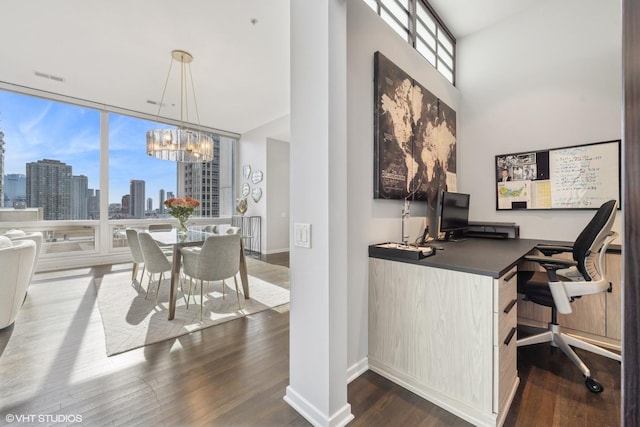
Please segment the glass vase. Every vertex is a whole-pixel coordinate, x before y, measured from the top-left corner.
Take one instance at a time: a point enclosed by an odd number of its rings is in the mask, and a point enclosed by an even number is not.
[[[187,229],[186,220],[179,220],[178,231],[178,235],[181,236],[186,236],[187,233]]]

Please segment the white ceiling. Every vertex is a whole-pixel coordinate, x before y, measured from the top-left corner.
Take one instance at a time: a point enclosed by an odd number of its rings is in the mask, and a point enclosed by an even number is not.
[[[460,39],[497,23],[541,1],[539,0],[428,0],[437,13],[457,39]]]
[[[236,133],[243,133],[289,113],[289,0],[63,0],[3,0],[0,30],[0,81],[33,88],[154,115],[159,108],[146,101],[160,101],[173,49],[186,50],[195,57],[191,65],[201,125]],[[430,0],[432,4],[457,38],[470,34],[523,9],[536,0]],[[160,116],[180,120],[178,67],[174,66]],[[63,82],[36,76],[35,72],[61,77]],[[197,122],[192,108],[188,121]]]
[[[201,125],[228,131],[241,133],[288,114],[289,106],[289,0],[20,0],[3,0],[0,29],[0,81],[16,84],[155,115],[159,107],[148,104],[146,100],[160,101],[171,60],[171,50],[185,49],[195,57],[191,65]],[[174,65],[163,104],[175,104],[161,109],[161,116],[180,119],[179,80],[178,68]],[[64,78],[64,83],[35,76],[36,71]],[[188,121],[197,122],[192,108]]]

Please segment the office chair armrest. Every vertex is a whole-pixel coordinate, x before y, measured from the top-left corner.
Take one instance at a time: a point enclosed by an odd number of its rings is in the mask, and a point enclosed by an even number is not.
[[[529,261],[536,262],[540,264],[546,271],[548,275],[550,282],[558,282],[557,270],[559,270],[577,266],[577,262],[573,260],[557,259],[558,258],[539,256],[525,256],[523,260]]]
[[[546,256],[550,256],[556,254],[568,252],[572,252],[574,247],[565,245],[548,245],[538,244],[535,248],[539,250]]]
[[[553,258],[552,257],[538,256],[528,255],[523,258],[527,261],[537,262],[548,270],[557,270],[577,266],[577,262],[573,260]]]

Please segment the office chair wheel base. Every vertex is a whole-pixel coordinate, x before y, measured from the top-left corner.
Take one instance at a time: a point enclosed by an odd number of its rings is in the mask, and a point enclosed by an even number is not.
[[[597,381],[591,378],[586,378],[585,384],[586,386],[589,390],[590,391],[594,393],[601,393],[604,389],[604,387]]]

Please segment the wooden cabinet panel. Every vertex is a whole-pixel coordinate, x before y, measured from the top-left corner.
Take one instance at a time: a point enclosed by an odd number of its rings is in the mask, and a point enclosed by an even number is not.
[[[601,336],[605,336],[606,332],[606,312],[605,293],[584,296],[574,301],[571,305],[573,312],[568,315],[558,314],[558,320],[559,324],[564,327]]]
[[[621,270],[622,257],[620,253],[607,253],[606,258],[607,277],[612,284],[612,292],[605,294],[606,300],[606,337],[616,340],[621,340],[621,320],[622,293]]]
[[[492,377],[493,357],[490,344],[493,340],[492,278],[487,277],[379,259],[370,259],[369,328],[369,358],[402,372],[419,382],[480,409],[492,409]]]
[[[502,424],[518,386],[516,362],[516,335],[511,333],[517,322],[517,305],[509,304],[516,296],[516,280],[508,274],[499,279],[475,274],[373,258],[369,259],[369,367],[376,372],[476,425],[493,426]],[[514,336],[507,346],[504,342],[510,334]]]

